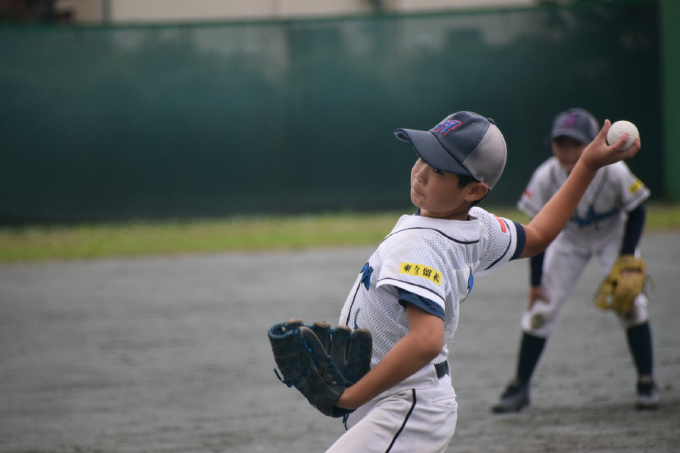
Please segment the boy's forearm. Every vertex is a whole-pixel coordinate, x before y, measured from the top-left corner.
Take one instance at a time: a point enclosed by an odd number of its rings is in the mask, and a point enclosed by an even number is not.
[[[645,206],[642,204],[628,213],[628,219],[625,226],[624,235],[622,242],[621,255],[628,254],[634,254],[640,240],[644,226],[645,220]]]
[[[354,409],[366,403],[381,393],[393,387],[425,366],[434,358],[413,352],[418,350],[420,345],[417,337],[410,332],[397,343],[383,359],[367,374],[354,385],[346,389],[337,404],[338,407]]]
[[[430,314],[411,304],[406,305],[406,315],[409,325],[409,332],[400,340],[393,347],[372,370],[352,386],[346,389],[336,405],[343,408],[354,409],[366,403],[381,393],[393,387],[429,364],[441,351],[444,344],[444,323],[442,319]]]
[[[575,210],[581,198],[594,178],[597,171],[588,167],[583,161],[579,160],[564,184],[557,192],[529,223],[526,227],[527,239],[525,249],[521,257],[534,256],[544,251],[547,247],[557,236],[564,227]]]

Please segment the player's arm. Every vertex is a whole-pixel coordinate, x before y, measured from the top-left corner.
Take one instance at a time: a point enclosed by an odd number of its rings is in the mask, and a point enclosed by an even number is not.
[[[640,240],[644,226],[646,214],[644,204],[641,204],[628,213],[628,218],[625,226],[624,235],[622,242],[621,255],[634,254]]]
[[[530,310],[536,300],[542,300],[546,302],[549,302],[542,283],[543,267],[545,252],[543,252],[530,258],[530,278],[529,301],[529,308]]]
[[[345,390],[336,404],[339,408],[356,409],[381,393],[396,385],[430,363],[441,351],[444,345],[444,321],[440,318],[431,314],[412,304],[406,304],[406,315],[409,326],[409,331],[389,352],[375,367],[355,384]]]
[[[614,144],[610,146],[606,143],[606,136],[611,124],[609,120],[605,120],[604,125],[595,139],[588,145],[564,184],[529,223],[525,227],[526,243],[520,258],[534,256],[544,251],[563,229],[595,175],[599,168],[634,156],[640,148],[640,141],[637,137],[632,146],[626,150],[622,150],[628,138],[627,132]]]

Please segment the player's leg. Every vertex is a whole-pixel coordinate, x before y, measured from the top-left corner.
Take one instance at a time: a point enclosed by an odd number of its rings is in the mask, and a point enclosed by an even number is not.
[[[529,384],[533,373],[537,365],[546,343],[547,339],[534,336],[523,331],[518,355],[517,370],[516,376],[507,386],[502,394],[498,403],[492,407],[492,411],[499,414],[504,413],[518,412],[530,404]]]
[[[590,258],[589,253],[579,249],[576,245],[565,240],[561,241],[559,239],[548,248],[544,262],[543,284],[549,303],[536,302],[522,317],[522,334],[518,356],[516,376],[508,385],[501,396],[500,401],[491,408],[494,413],[501,413],[518,412],[530,404],[530,385],[532,377],[545,347],[548,338],[554,329],[564,304],[577,284]]]
[[[649,320],[640,324],[631,326],[626,328],[626,335],[633,360],[638,373],[638,380],[636,386],[637,395],[636,404],[636,408],[641,409],[654,409],[658,407],[660,396],[658,388],[654,378],[653,361],[653,344],[651,328]]]
[[[619,320],[626,333],[626,337],[629,348],[638,376],[636,387],[637,395],[636,407],[640,409],[653,409],[658,406],[659,398],[659,392],[654,378],[653,361],[653,342],[647,298],[644,294],[640,294],[636,298],[630,311],[623,316],[619,316]],[[602,250],[600,261],[603,272],[607,274],[618,257],[620,240]],[[638,250],[635,255],[640,255]]]
[[[457,403],[449,375],[440,378],[438,387],[427,389],[409,389],[372,401],[365,407],[360,408],[350,416],[350,422],[355,413],[360,420],[354,424],[348,424],[349,430],[333,444],[326,453],[366,452],[383,452],[388,451],[392,453],[421,452],[444,452],[453,436],[457,419]]]

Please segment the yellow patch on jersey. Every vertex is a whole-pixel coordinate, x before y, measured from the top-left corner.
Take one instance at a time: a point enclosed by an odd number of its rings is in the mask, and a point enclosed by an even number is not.
[[[404,274],[425,278],[431,281],[437,285],[440,285],[442,280],[442,274],[435,269],[422,265],[414,263],[407,263],[403,262],[400,264],[399,273]]]
[[[645,185],[638,179],[636,179],[636,180],[628,189],[630,193],[634,193],[643,187]]]

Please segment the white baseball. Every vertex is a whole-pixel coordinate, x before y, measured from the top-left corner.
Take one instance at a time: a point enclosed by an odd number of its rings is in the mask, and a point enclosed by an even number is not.
[[[629,137],[623,148],[624,151],[631,147],[636,137],[639,137],[639,133],[637,127],[632,123],[628,121],[622,120],[613,123],[610,128],[607,134],[607,141],[609,145],[615,144],[621,137],[624,133],[628,133]]]

